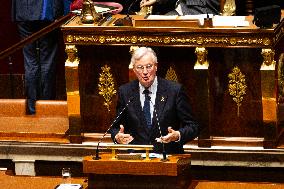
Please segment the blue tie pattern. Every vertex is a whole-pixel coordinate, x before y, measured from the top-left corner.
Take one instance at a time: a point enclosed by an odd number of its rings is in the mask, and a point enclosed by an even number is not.
[[[149,93],[150,93],[148,89],[145,89],[143,92],[144,95],[145,93],[145,98],[143,110],[147,125],[148,128],[151,128],[152,124],[151,125],[151,120],[150,105],[150,98]]]

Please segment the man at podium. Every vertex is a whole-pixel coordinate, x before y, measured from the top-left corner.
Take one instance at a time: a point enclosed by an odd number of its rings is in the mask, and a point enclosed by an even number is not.
[[[184,144],[198,136],[199,127],[198,124],[193,117],[186,92],[182,85],[173,81],[166,80],[156,75],[158,64],[156,53],[150,48],[146,47],[140,47],[132,54],[131,63],[137,79],[121,86],[120,87],[118,92],[117,113],[117,119],[110,131],[112,138],[115,143],[124,144],[147,145],[153,145],[156,153],[178,154],[184,152],[183,147]]]

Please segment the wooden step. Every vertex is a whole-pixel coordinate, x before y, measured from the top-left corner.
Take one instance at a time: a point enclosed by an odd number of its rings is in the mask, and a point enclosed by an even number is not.
[[[66,133],[69,127],[67,101],[49,100],[40,100],[36,102],[36,115],[26,115],[26,99],[0,99],[0,132],[1,140],[9,140],[7,139],[15,140],[21,138],[37,138],[67,138],[65,133]]]

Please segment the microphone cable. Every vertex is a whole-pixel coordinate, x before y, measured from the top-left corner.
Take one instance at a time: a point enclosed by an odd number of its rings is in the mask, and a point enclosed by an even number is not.
[[[99,156],[99,146],[102,141],[106,135],[113,126],[117,121],[128,106],[133,99],[133,97],[130,97],[128,101],[124,107],[116,117],[110,126],[103,135],[100,139],[97,145],[96,152],[96,154],[94,158],[93,159],[97,160],[102,159]]]

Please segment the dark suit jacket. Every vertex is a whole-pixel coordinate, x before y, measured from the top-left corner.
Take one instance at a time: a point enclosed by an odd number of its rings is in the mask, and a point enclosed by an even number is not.
[[[151,129],[148,129],[146,125],[146,121],[142,110],[139,93],[139,85],[138,80],[133,81],[124,85],[119,88],[119,97],[117,107],[117,112],[120,113],[130,99],[132,99],[127,108],[123,112],[118,120],[110,130],[113,140],[119,129],[119,124],[124,124],[125,132],[131,134],[134,138],[131,144],[154,144],[154,151],[160,153],[162,152],[162,145],[156,142],[154,138],[160,137],[160,134],[157,122],[159,120],[159,122],[163,137],[168,133],[167,127],[171,126],[175,130],[179,130],[181,134],[181,138],[180,142],[172,142],[164,145],[167,153],[183,153],[183,144],[197,137],[198,133],[198,125],[193,118],[186,93],[183,87],[179,84],[175,82],[166,80],[158,77],[158,86],[156,96],[155,108],[158,116],[156,119],[155,112],[152,121],[153,125]]]
[[[43,4],[44,0],[12,0],[12,20],[15,21],[36,21],[41,20],[43,8]],[[50,21],[52,21],[58,17],[63,15],[64,7],[64,0],[48,0],[48,6],[51,6],[51,11],[52,17]]]
[[[176,0],[178,1],[174,0],[175,3],[176,1],[176,5],[180,4],[183,12],[185,16],[186,15],[205,14],[219,14],[220,12],[220,0]],[[164,6],[172,7],[172,4],[173,0],[157,0],[157,5],[154,6],[158,7],[155,9],[159,9],[159,7],[166,7]],[[174,9],[175,8],[171,9],[174,10]]]

